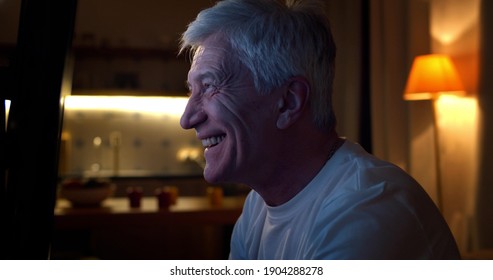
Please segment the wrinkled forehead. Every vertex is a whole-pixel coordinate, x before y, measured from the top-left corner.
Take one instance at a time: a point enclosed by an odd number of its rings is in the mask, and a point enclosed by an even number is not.
[[[196,49],[193,55],[192,65],[204,60],[213,59],[231,59],[232,54],[230,44],[226,40],[219,36],[215,35],[211,35],[200,44]]]
[[[188,77],[189,81],[198,76],[200,77],[206,73],[213,73],[217,74],[227,72],[238,71],[237,59],[231,50],[231,48],[226,41],[216,38],[209,38],[197,47],[194,53],[192,62]]]

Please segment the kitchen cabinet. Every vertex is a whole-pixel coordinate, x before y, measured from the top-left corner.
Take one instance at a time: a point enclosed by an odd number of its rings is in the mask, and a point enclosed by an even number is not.
[[[183,55],[178,57],[177,45],[171,48],[117,47],[95,47],[75,46],[73,53],[74,72],[73,75],[73,86],[74,92],[92,90],[131,90],[135,92],[167,92],[179,93],[185,97],[187,91],[184,81],[186,80],[189,64]]]
[[[241,213],[245,196],[225,197],[220,206],[212,206],[206,196],[197,197],[179,197],[176,204],[165,210],[159,209],[156,197],[143,197],[141,208],[129,208],[129,201],[125,198],[111,198],[104,201],[100,208],[73,208],[67,200],[59,199],[55,211],[55,232],[51,258],[58,259],[97,258],[106,259],[226,259],[229,252],[229,243],[232,227]]]
[[[184,55],[178,55],[178,45],[170,48],[136,47],[105,47],[79,46],[75,45],[72,49],[71,60],[70,64],[73,71],[72,86],[72,94],[93,94],[97,95],[103,92],[107,93],[112,91],[116,94],[122,94],[122,91],[131,91],[132,95],[186,96],[188,91],[185,82],[190,65]],[[15,48],[14,44],[0,43],[0,66],[8,66]]]

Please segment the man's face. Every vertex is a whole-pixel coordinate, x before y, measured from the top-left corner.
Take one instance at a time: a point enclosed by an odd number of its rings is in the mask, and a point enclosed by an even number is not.
[[[215,36],[206,40],[200,48],[195,56],[188,74],[188,82],[191,93],[186,109],[181,118],[181,126],[185,129],[194,128],[205,149],[204,154],[206,161],[204,176],[209,183],[227,182],[248,183],[258,180],[262,180],[262,171],[268,164],[271,153],[275,151],[276,144],[273,137],[276,130],[276,108],[275,95],[260,95],[256,90],[249,70],[237,60],[231,52],[228,44]]]

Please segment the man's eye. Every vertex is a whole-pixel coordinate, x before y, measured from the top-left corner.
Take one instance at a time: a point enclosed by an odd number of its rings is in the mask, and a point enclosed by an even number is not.
[[[207,94],[212,94],[216,92],[217,91],[217,87],[213,84],[209,83],[204,83],[203,86],[203,92]]]

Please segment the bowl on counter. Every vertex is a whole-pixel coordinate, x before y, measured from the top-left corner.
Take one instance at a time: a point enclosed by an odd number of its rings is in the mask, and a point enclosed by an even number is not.
[[[73,179],[65,181],[61,185],[59,194],[61,198],[65,198],[71,203],[73,207],[100,207],[102,202],[113,195],[116,187],[112,182],[104,180],[96,179],[92,179],[85,181],[77,179]]]

